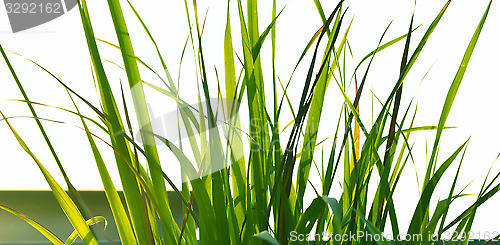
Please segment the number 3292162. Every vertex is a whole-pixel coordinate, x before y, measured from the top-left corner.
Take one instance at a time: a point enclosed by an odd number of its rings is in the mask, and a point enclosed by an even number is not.
[[[58,14],[62,13],[62,8],[61,3],[6,3],[5,6],[6,6],[6,10],[8,14]]]

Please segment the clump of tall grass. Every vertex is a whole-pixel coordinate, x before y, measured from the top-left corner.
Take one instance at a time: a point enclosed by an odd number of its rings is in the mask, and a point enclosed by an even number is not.
[[[198,74],[197,104],[190,104],[182,98],[153,36],[130,1],[126,6],[136,15],[125,18],[119,0],[107,0],[118,40],[118,44],[96,39],[85,0],[80,0],[78,4],[100,102],[95,106],[64,83],[60,78],[33,61],[66,89],[75,109],[63,109],[68,113],[78,116],[94,157],[122,244],[199,244],[304,244],[308,242],[297,238],[310,234],[316,238],[328,233],[332,239],[325,241],[316,240],[315,244],[368,244],[366,240],[335,239],[360,232],[373,235],[382,233],[422,235],[423,240],[407,240],[404,244],[434,244],[429,235],[435,235],[439,241],[443,233],[452,229],[463,236],[453,238],[467,241],[477,208],[499,191],[500,185],[493,180],[485,182],[474,203],[451,221],[448,215],[452,203],[463,195],[455,189],[463,155],[467,146],[467,139],[443,162],[438,161],[439,144],[449,113],[490,8],[490,1],[469,43],[455,77],[451,83],[437,126],[414,127],[410,104],[405,108],[402,104],[404,80],[451,3],[447,1],[419,41],[411,37],[416,30],[412,20],[407,33],[387,42],[382,35],[377,46],[358,63],[353,75],[345,73],[349,26],[344,16],[348,10],[341,0],[328,16],[319,1],[314,1],[323,22],[303,50],[295,68],[310,59],[300,98],[291,98],[287,93],[288,84],[282,84],[276,75],[276,25],[280,17],[275,0],[260,4],[272,4],[272,20],[261,33],[258,23],[257,0],[237,1],[237,9],[231,9],[228,1],[226,26],[224,36],[224,79],[209,76],[196,0],[190,5],[185,1],[187,18],[192,28],[187,42],[193,49],[197,66],[192,72]],[[67,190],[57,183],[19,135],[7,116],[2,113],[3,119],[25,151],[34,159],[75,230],[74,234],[65,242],[39,224],[4,206],[0,207],[24,219],[55,244],[69,244],[78,236],[87,244],[98,244],[91,225],[102,221],[102,217],[93,217],[68,177],[35,109],[36,103],[30,100],[4,50],[0,47],[1,52],[32,114],[65,180]],[[393,196],[405,166],[412,158],[411,134],[423,130],[434,130],[436,134],[421,190],[409,227],[400,227]],[[400,72],[389,95],[380,102],[381,108],[370,125],[363,122],[359,114],[361,96],[367,93],[365,87],[372,62],[379,53],[398,42],[405,42],[401,55]],[[332,125],[333,141],[327,163],[313,158],[319,140],[317,135],[328,85],[332,85],[344,95],[337,121],[321,122]],[[177,104],[178,135],[160,135],[149,113],[145,89],[154,89]],[[135,18],[141,23],[158,55],[164,74],[154,71],[136,54],[126,25]],[[98,46],[98,41],[120,50],[128,85],[120,91],[114,91],[108,78]],[[436,204],[431,202],[435,188],[453,163],[458,165],[448,196]],[[176,187],[163,163],[173,164],[174,159],[161,158],[159,152],[167,148],[181,167],[182,186]],[[166,189],[172,189],[182,201],[185,214],[182,224],[175,223]],[[272,76],[269,80],[263,75],[261,49],[264,42],[271,42]],[[104,151],[113,151],[121,183],[113,183],[103,156]],[[241,43],[234,43],[229,11],[238,12]],[[156,85],[142,80],[140,67],[152,71],[164,84]],[[321,177],[321,187],[308,189],[311,167],[315,167]],[[82,101],[93,110],[94,115],[82,115],[75,100]],[[294,119],[288,124],[281,116],[288,107]],[[88,128],[95,125],[109,137],[104,139]],[[185,137],[188,144],[176,144],[170,136],[179,139]],[[116,185],[123,187],[125,203],[119,197]],[[341,192],[331,192],[335,182],[341,182]],[[313,192],[317,196],[310,202],[306,200],[306,192]],[[356,85],[353,98],[348,95],[353,81]],[[104,141],[109,148],[100,148],[95,141]],[[235,45],[241,45],[243,51],[235,56]],[[272,84],[273,91],[265,91],[265,84]],[[125,92],[131,92],[132,102],[126,99]],[[283,140],[283,129],[288,129],[287,140]],[[412,42],[419,43],[414,50],[409,49]],[[243,106],[248,108],[247,115],[241,115]],[[380,239],[377,244],[388,244],[387,239]]]

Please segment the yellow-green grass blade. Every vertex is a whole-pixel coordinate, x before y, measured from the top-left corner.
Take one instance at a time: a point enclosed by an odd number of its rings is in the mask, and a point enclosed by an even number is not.
[[[38,231],[51,242],[54,244],[58,245],[62,245],[65,243],[60,239],[53,233],[40,224],[36,222],[28,217],[10,208],[0,204],[0,209],[2,209],[24,220],[25,221]]]
[[[126,212],[121,200],[110,176],[104,161],[96,144],[91,134],[90,133],[87,125],[82,116],[81,119],[82,123],[86,133],[87,137],[93,153],[94,157],[104,189],[107,198],[113,215],[122,244],[135,244],[136,242],[134,235],[134,233],[129,221],[129,217]],[[79,115],[79,110],[70,94],[70,97]]]
[[[226,99],[231,99],[238,102],[232,104],[227,111],[227,118],[230,118],[228,130],[228,145],[230,146],[231,152],[235,152],[239,153],[244,151],[242,137],[242,133],[238,130],[234,130],[233,126],[241,129],[241,125],[238,110],[240,100],[237,100],[237,85],[236,70],[234,60],[230,18],[229,1],[228,3],[224,42],[224,57],[225,79]],[[246,190],[247,186],[245,162],[244,156],[238,159],[235,158],[233,153],[231,156],[232,166],[231,164],[233,198],[239,202],[234,201],[235,220],[233,220],[233,226],[235,226],[241,230],[246,212]]]
[[[257,59],[260,55],[260,51],[263,44],[266,38],[269,33],[275,26],[277,19],[281,14],[283,12],[284,8],[275,16],[273,16],[273,18],[271,22],[267,27],[264,32],[260,35],[258,39],[253,45],[252,50],[252,54],[253,60],[255,63]]]
[[[320,15],[322,22],[325,24],[327,20],[321,3],[319,0],[313,0],[316,7],[319,15]],[[330,35],[330,30],[327,30],[327,34]]]
[[[85,222],[85,220],[75,204],[68,195],[50,174],[44,166],[27,146],[24,141],[19,135],[2,112],[0,110],[0,113],[14,135],[18,142],[25,152],[29,154],[35,162],[49,185],[54,195],[60,206],[73,226],[78,232],[83,241],[88,245],[97,245],[98,244],[94,236],[89,227]]]
[[[363,57],[356,67],[351,78],[351,80],[354,79],[355,76],[357,71],[365,61],[369,59],[370,57],[383,50],[397,43],[407,37],[408,34],[404,34],[388,42],[381,45],[376,49],[372,51]],[[419,24],[419,26],[413,29],[412,32],[415,32],[420,26]]]
[[[464,56],[454,79],[451,85],[444,103],[438,125],[438,129],[436,135],[428,167],[424,181],[424,187],[429,180],[433,167],[435,164],[435,158],[437,153],[438,147],[443,129],[448,116],[464,75],[473,52],[476,45],[485,22],[489,12],[492,0],[488,5],[466,50]]]
[[[82,23],[84,30],[91,59],[94,70],[103,110],[106,115],[106,121],[108,125],[112,146],[115,151],[115,157],[123,188],[134,231],[139,241],[147,241],[146,222],[147,218],[142,211],[144,209],[142,201],[142,195],[140,191],[136,176],[129,165],[131,161],[131,151],[125,137],[119,133],[124,131],[123,123],[117,108],[116,102],[105,72],[103,66],[97,46],[85,0],[78,1]]]
[[[104,222],[104,227],[106,227],[107,222],[105,218],[102,216],[96,216],[86,221],[86,223],[89,227],[98,223],[103,222]],[[64,244],[67,245],[71,245],[78,237],[79,236],[77,231],[73,231],[68,238]]]

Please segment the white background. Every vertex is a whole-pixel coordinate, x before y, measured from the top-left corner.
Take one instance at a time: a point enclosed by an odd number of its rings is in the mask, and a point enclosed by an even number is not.
[[[498,106],[500,102],[498,70],[500,66],[499,55],[500,6],[494,2],[448,119],[447,125],[460,127],[444,132],[438,163],[442,162],[471,135],[457,190],[463,189],[472,181],[464,193],[477,194],[485,175],[500,151],[500,138]],[[446,13],[405,81],[403,97],[404,109],[414,96],[414,105],[419,102],[415,126],[437,125],[447,91],[455,75],[467,46],[488,3],[484,0],[455,0],[450,5]],[[0,7],[0,45],[34,60],[52,72],[58,74],[72,88],[97,106],[98,97],[92,81],[89,58],[79,14],[76,8],[56,20],[20,33],[12,34],[4,7]],[[423,26],[413,35],[412,51],[430,23],[444,5],[445,1],[423,0],[415,2],[407,0],[354,1],[346,1],[348,8],[345,24],[353,20],[349,38],[354,57],[347,57],[348,63],[355,64],[376,46],[381,35],[388,24],[393,22],[384,40],[388,41],[407,32],[411,14],[415,10],[415,23]],[[102,186],[85,136],[82,131],[70,125],[79,125],[78,118],[51,108],[36,107],[40,117],[64,121],[68,124],[43,123],[73,183],[79,189],[98,189]],[[293,0],[286,2],[278,0],[278,9],[288,4],[277,23],[277,75],[286,83],[304,47],[321,23],[313,1]],[[179,74],[179,62],[188,31],[183,1],[142,0],[132,2],[156,39],[175,81]],[[0,189],[49,189],[32,159],[20,148],[5,123],[0,122]],[[200,22],[207,16],[203,40],[210,82],[215,85],[214,66],[223,82],[223,42],[227,3],[223,1],[199,1]],[[11,62],[32,101],[73,109],[66,93],[56,81],[24,58],[8,53]],[[415,164],[408,164],[396,196],[396,208],[400,214],[400,227],[407,227],[420,190],[416,184],[415,170],[421,179],[425,173],[426,155],[425,146],[432,147],[435,132],[426,132],[413,135]],[[370,125],[371,111],[370,89],[383,101],[397,79],[403,46],[403,41],[378,55],[374,60],[360,110],[364,122]],[[62,179],[55,163],[32,119],[15,118],[10,121],[42,162],[62,184]],[[5,99],[22,99],[21,95],[5,63],[0,60],[0,109],[7,116],[30,116],[26,105]],[[122,3],[136,53],[159,73],[163,74],[153,46],[126,3]],[[327,92],[318,141],[332,135],[342,99],[336,84],[332,82]],[[105,1],[92,1],[88,3],[96,37],[117,43],[111,20]],[[494,197],[478,211],[473,231],[499,231],[496,225],[500,214],[496,208],[500,202],[500,197]],[[195,79],[192,48],[188,47],[181,70],[181,93],[186,100],[194,102]],[[293,77],[289,94],[297,106],[305,75],[305,69],[311,60],[309,54]],[[125,74],[113,64],[105,63],[109,80],[115,89],[119,89],[119,80],[126,84]],[[239,33],[239,23],[235,1],[231,1],[233,36],[236,52],[241,56]],[[271,1],[259,1],[260,31],[264,30],[270,21]],[[100,42],[101,57],[122,64],[118,50]],[[455,216],[474,201],[474,197],[464,197],[448,217]],[[262,55],[265,77],[270,81],[270,56]],[[435,201],[448,195],[449,185],[443,184],[435,195]],[[143,79],[160,85],[159,80],[148,72],[142,72]],[[337,1],[323,1],[326,14],[333,9]],[[153,104],[153,112],[159,116],[166,108]],[[326,141],[324,147],[326,160],[329,152],[331,141]],[[454,169],[441,181],[451,183]],[[110,171],[119,184],[114,165],[109,164]],[[79,104],[85,114],[92,115],[92,111]],[[286,113],[281,124],[285,125],[291,118]],[[112,164],[112,156],[109,151],[103,155]],[[264,53],[270,51],[269,40],[263,48]],[[500,168],[494,165],[492,175],[496,174]],[[175,173],[169,165],[164,165],[168,172]],[[272,84],[266,84],[266,91],[272,91]],[[318,185],[319,180],[313,177],[312,182]],[[422,77],[433,66],[423,81]],[[98,143],[103,149],[108,146]]]

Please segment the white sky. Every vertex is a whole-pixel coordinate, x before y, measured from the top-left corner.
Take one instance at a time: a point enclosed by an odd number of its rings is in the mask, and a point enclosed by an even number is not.
[[[471,139],[465,158],[457,189],[463,188],[471,181],[476,180],[465,192],[474,194],[478,192],[485,174],[500,151],[499,115],[496,107],[500,105],[498,69],[500,65],[499,30],[500,6],[494,2],[446,125],[460,127],[443,133],[439,162],[443,160],[471,135]],[[488,3],[486,0],[454,0],[449,8],[405,81],[403,105],[407,105],[412,95],[418,103],[418,113],[415,126],[436,125],[448,89],[454,77],[469,41]],[[60,75],[69,86],[97,105],[98,99],[92,81],[86,44],[77,8],[52,22],[12,35],[4,7],[0,7],[0,43],[3,47],[33,59],[51,71]],[[354,17],[349,37],[354,57],[347,61],[357,63],[366,54],[375,48],[380,36],[390,21],[394,20],[384,40],[389,40],[406,33],[415,1],[403,0],[349,0],[345,2],[350,7],[346,16],[346,24]],[[157,41],[175,81],[178,75],[180,55],[188,33],[183,1],[134,0],[133,3]],[[277,75],[286,82],[306,43],[321,24],[313,1],[291,0],[277,23]],[[43,123],[74,185],[80,189],[99,189],[101,185],[86,138],[82,131],[68,125]],[[3,121],[0,125],[0,153],[1,157],[0,189],[49,189],[35,164],[16,142],[6,125]],[[202,20],[207,12],[204,36],[204,49],[211,82],[215,84],[214,65],[223,77],[223,39],[226,12],[226,1],[199,1],[199,13]],[[72,109],[72,105],[63,89],[45,73],[23,58],[8,53],[13,65],[31,100]],[[403,42],[377,55],[371,70],[367,86],[383,101],[397,79]],[[413,134],[415,163],[416,168],[409,164],[396,195],[401,210],[407,202],[413,208],[418,198],[418,190],[415,181],[415,169],[423,177],[426,160],[425,143],[433,145],[434,132]],[[12,123],[38,157],[58,180],[62,181],[58,170],[33,120],[29,119],[11,119]],[[136,53],[157,71],[161,71],[161,66],[155,54],[155,50],[128,6],[122,2]],[[18,102],[9,102],[4,99],[22,98],[4,62],[0,60],[0,73],[2,84],[0,91],[0,109],[8,116],[30,115],[25,105]],[[88,1],[96,37],[116,43],[116,38],[105,1]],[[335,122],[342,98],[335,84],[331,83],[326,97],[319,140],[334,134],[330,122]],[[412,51],[430,23],[446,1],[422,0],[417,2],[414,23],[423,25],[413,36]],[[500,203],[500,197],[494,197],[479,211],[475,223],[475,231],[499,231],[492,226],[500,216],[494,207]],[[192,71],[192,53],[188,47],[181,73],[181,94],[189,101],[194,102],[195,77]],[[310,54],[294,77],[289,94],[297,105],[305,74],[305,68],[310,61]],[[79,125],[79,119],[53,109],[37,107],[39,116]],[[119,88],[119,79],[125,83],[125,74],[112,64],[106,63],[108,77],[115,88]],[[259,1],[260,31],[264,30],[270,20],[270,1]],[[121,56],[115,48],[102,44],[100,48],[101,57],[121,64]],[[240,40],[236,37],[239,30],[237,11],[232,0],[232,22],[235,51],[241,55]],[[370,105],[369,90],[365,90],[361,113],[366,123],[370,123]],[[263,56],[264,73],[269,76],[270,56]],[[326,14],[332,10],[337,1],[323,1]],[[167,109],[153,105],[152,109],[155,115],[161,115]],[[438,197],[446,197],[449,186],[442,185]],[[145,81],[159,82],[147,71],[143,76]],[[410,219],[401,214],[401,225],[408,224]],[[463,198],[463,205],[473,203],[473,197]],[[115,166],[110,164],[109,169],[117,180]],[[435,63],[423,82],[419,85],[425,73]],[[285,116],[281,125],[286,125],[290,119]],[[278,1],[278,8],[284,7],[285,1]],[[329,155],[329,147],[325,144],[325,156]],[[269,45],[264,45],[263,52],[270,51]],[[93,113],[80,104],[86,114]],[[109,152],[104,156],[112,161],[112,156]],[[266,83],[266,90],[271,92],[271,85]],[[313,183],[318,183],[318,178],[312,178]],[[500,168],[493,167],[495,175]],[[451,180],[448,174],[443,181]]]

